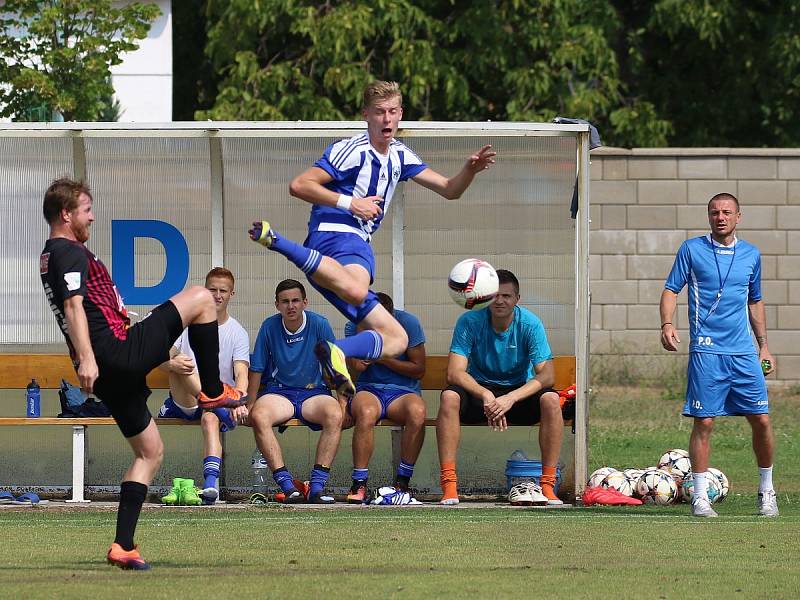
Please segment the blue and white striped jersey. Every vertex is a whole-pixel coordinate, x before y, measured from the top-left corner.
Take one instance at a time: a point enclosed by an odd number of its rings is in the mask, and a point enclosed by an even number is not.
[[[379,196],[383,198],[381,215],[371,220],[363,220],[342,209],[319,205],[313,206],[309,223],[309,231],[333,231],[354,233],[366,241],[377,231],[383,218],[387,214],[397,184],[415,176],[427,168],[426,164],[404,144],[396,140],[391,140],[387,155],[382,155],[371,146],[367,132],[332,144],[326,150],[322,156],[314,165],[324,170],[334,179],[324,187],[340,194],[357,197]]]
[[[723,246],[712,240],[710,235],[685,240],[678,251],[671,271],[664,287],[677,294],[688,284],[688,313],[690,324],[690,352],[703,352],[719,354],[743,355],[756,353],[749,321],[748,302],[761,301],[761,258],[758,248],[743,240],[736,240],[733,246]]]

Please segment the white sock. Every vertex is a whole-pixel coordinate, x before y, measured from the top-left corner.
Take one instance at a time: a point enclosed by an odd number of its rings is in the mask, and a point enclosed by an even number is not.
[[[708,501],[707,486],[707,472],[693,472],[693,488],[694,500],[704,499],[704,500]]]
[[[767,491],[773,490],[773,486],[772,475],[773,468],[771,465],[770,467],[764,468],[759,467],[760,482],[759,487],[759,493]]]
[[[193,407],[187,407],[183,406],[176,402],[175,403],[175,404],[182,412],[188,416],[193,416],[197,410],[198,406],[196,405]]]

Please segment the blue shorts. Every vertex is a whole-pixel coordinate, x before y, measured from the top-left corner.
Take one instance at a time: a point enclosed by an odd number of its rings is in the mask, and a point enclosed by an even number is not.
[[[728,355],[699,352],[690,352],[689,359],[686,399],[683,411],[683,416],[698,417],[739,416],[769,413],[768,397],[765,379],[757,355]]]
[[[368,271],[371,285],[374,280],[375,264],[374,255],[370,244],[355,234],[343,232],[310,232],[304,243],[305,247],[314,249],[327,256],[336,260],[342,265],[357,264],[362,266]],[[308,280],[312,286],[349,320],[357,324],[361,322],[378,303],[377,295],[370,289],[365,301],[360,306],[354,306],[341,299],[332,291],[318,285],[310,276]]]
[[[201,420],[203,409],[198,407],[193,415],[188,415],[178,407],[170,395],[159,410],[158,417],[163,418],[176,418],[191,421]],[[236,424],[231,415],[230,409],[224,408],[217,408],[210,411],[215,414],[220,422],[219,430],[223,433],[235,428]]]
[[[415,391],[407,388],[402,388],[391,386],[379,386],[366,384],[357,386],[356,393],[367,392],[375,396],[381,404],[381,411],[376,423],[384,418],[385,420],[388,407],[398,398],[408,394],[418,394]],[[352,398],[349,398],[347,404],[348,412],[352,414],[351,408]]]
[[[322,429],[321,425],[306,420],[302,414],[302,404],[308,399],[315,396],[322,395],[331,396],[330,391],[326,387],[310,388],[298,388],[275,385],[268,385],[264,390],[260,392],[259,397],[265,394],[273,394],[281,396],[285,398],[293,405],[294,409],[293,418],[298,419],[311,430],[318,431]]]

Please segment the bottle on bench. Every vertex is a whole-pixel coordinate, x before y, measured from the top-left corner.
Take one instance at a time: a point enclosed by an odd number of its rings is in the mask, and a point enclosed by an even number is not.
[[[41,408],[40,387],[35,378],[33,378],[26,388],[26,417],[31,418],[37,418],[41,416]]]

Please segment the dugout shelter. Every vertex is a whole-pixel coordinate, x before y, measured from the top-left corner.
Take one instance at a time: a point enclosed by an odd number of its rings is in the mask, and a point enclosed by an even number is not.
[[[130,124],[114,123],[0,124],[0,250],[4,279],[0,330],[0,417],[23,417],[25,392],[9,383],[36,374],[2,369],[5,360],[24,354],[66,354],[66,348],[41,289],[36,260],[49,230],[41,215],[43,193],[52,178],[65,175],[86,179],[93,191],[96,217],[88,246],[107,265],[130,310],[141,315],[187,285],[201,282],[210,267],[223,265],[235,273],[237,294],[228,308],[254,340],[262,319],[274,314],[274,287],[283,278],[305,279],[286,259],[249,241],[246,232],[252,220],[268,219],[281,233],[299,241],[305,238],[310,205],[288,196],[289,179],[313,164],[329,143],[364,130],[362,122],[208,123]],[[470,153],[489,143],[499,154],[497,164],[478,176],[460,200],[448,201],[410,181],[399,186],[386,219],[373,240],[377,276],[373,289],[391,294],[396,306],[417,314],[425,330],[427,355],[447,355],[453,325],[462,310],[450,300],[446,283],[450,267],[463,258],[478,257],[514,272],[521,282],[521,302],[543,320],[554,355],[574,356],[577,393],[575,425],[565,432],[561,455],[563,485],[568,494],[581,491],[587,475],[589,288],[589,131],[585,124],[404,122],[397,136],[434,169],[448,175],[456,173]],[[0,450],[8,458],[0,468],[0,487],[68,488],[71,480],[70,431],[29,425],[0,428]],[[517,447],[538,456],[537,429],[514,427],[502,434],[476,427],[464,428],[459,455],[459,482],[464,495],[503,492],[505,461]],[[113,487],[130,456],[113,427],[93,429],[86,457],[86,484],[91,488]],[[200,431],[185,427],[162,430],[166,448],[164,465],[153,485],[167,486],[171,477],[199,475]],[[242,428],[225,436],[226,459],[223,487],[245,490],[250,482],[250,457],[254,444],[250,431]],[[310,467],[317,435],[298,427],[284,433],[286,461],[299,473]],[[412,483],[424,493],[439,490],[435,432],[430,428]],[[371,465],[371,481],[391,480],[389,427],[376,432],[376,452]],[[330,482],[334,491],[349,486],[350,434],[345,432]],[[309,286],[309,308],[328,317],[337,335],[342,334],[345,320]],[[59,407],[55,390],[43,390],[42,415],[55,416]],[[425,391],[429,417],[436,417],[438,393]],[[166,394],[155,389],[149,404],[154,415]],[[577,188],[577,217],[569,210]]]

